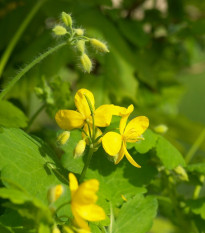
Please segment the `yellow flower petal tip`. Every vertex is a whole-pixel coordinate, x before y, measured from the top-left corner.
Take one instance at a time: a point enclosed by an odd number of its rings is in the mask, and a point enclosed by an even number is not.
[[[98,180],[94,179],[88,180],[84,182],[78,186],[77,180],[74,174],[70,173],[69,175],[69,179],[71,192],[72,199],[71,200],[71,209],[74,217],[74,221],[78,228],[79,227],[83,230],[90,231],[90,229],[86,221],[97,221],[104,220],[106,217],[104,210],[99,206],[95,204],[97,200],[97,197],[96,192],[97,192],[99,188],[99,184]]]
[[[64,190],[64,189],[62,185],[57,185],[49,189],[47,197],[48,197],[48,199],[49,203],[53,203],[54,202],[63,194]]]

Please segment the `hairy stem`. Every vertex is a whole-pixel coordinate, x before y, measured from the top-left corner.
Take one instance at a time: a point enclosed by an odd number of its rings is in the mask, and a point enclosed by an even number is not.
[[[92,156],[94,152],[94,149],[90,147],[88,152],[87,159],[85,163],[84,167],[81,173],[79,180],[80,184],[82,182],[85,176],[87,169],[89,166]]]
[[[36,3],[22,23],[12,38],[6,49],[3,54],[0,63],[0,79],[3,72],[9,58],[15,46],[19,40],[21,36],[30,22],[41,6],[46,0],[40,0],[36,2]]]
[[[44,53],[40,55],[40,56],[35,59],[29,64],[18,73],[8,84],[5,88],[0,94],[0,99],[1,101],[4,97],[20,79],[24,74],[25,74],[38,63],[40,62],[49,55],[53,53],[54,52],[67,44],[67,42],[62,42],[64,43],[59,44],[56,46],[52,48],[51,48]]]

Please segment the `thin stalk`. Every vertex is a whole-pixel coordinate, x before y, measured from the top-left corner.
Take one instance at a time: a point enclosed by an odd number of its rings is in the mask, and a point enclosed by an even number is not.
[[[29,132],[31,126],[33,122],[44,108],[45,108],[46,105],[44,104],[38,109],[37,110],[31,118],[29,122],[28,121],[28,125],[26,131],[27,132]]]
[[[41,6],[46,0],[39,0],[34,6],[22,23],[12,38],[6,49],[3,54],[0,63],[0,79],[3,72],[9,58],[13,50],[20,38],[23,33],[34,16],[37,12]]]
[[[87,159],[85,163],[84,167],[81,173],[79,180],[80,184],[82,182],[85,176],[87,169],[89,166],[92,156],[94,152],[94,149],[90,147],[89,150],[87,157]]]
[[[67,205],[72,204],[70,202],[66,202],[62,204],[55,210],[55,214],[56,213],[62,208]]]
[[[40,62],[49,55],[56,51],[67,44],[67,42],[62,42],[64,43],[59,44],[56,46],[52,48],[51,48],[44,53],[40,55],[40,56],[35,59],[29,64],[18,73],[8,84],[5,88],[0,94],[0,99],[1,101],[4,97],[12,88],[16,83],[17,82],[18,82],[21,77],[25,74],[38,63]]]
[[[185,160],[187,164],[190,162],[194,155],[197,151],[200,146],[204,140],[205,138],[205,129],[203,129],[201,133],[198,138],[197,138],[192,146],[185,157]]]
[[[110,222],[109,229],[109,233],[112,233],[113,229],[114,217],[113,210],[111,202],[110,203]]]

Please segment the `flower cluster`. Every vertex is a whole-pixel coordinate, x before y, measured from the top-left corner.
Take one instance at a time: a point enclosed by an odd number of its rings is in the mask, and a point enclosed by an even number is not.
[[[144,116],[140,116],[133,119],[127,124],[128,118],[135,108],[131,104],[127,109],[123,107],[117,106],[112,104],[102,105],[96,109],[94,97],[92,93],[86,89],[81,89],[77,91],[75,98],[75,105],[77,109],[76,111],[72,110],[59,110],[56,114],[55,119],[60,128],[69,131],[75,129],[82,129],[82,140],[84,140],[88,146],[97,149],[101,142],[104,149],[110,156],[114,157],[115,164],[119,163],[122,159],[125,156],[131,164],[137,167],[141,167],[134,160],[129,153],[126,148],[126,142],[136,142],[143,138],[141,136],[148,127],[149,126],[149,122],[148,118]],[[113,115],[119,116],[121,117],[119,129],[119,133],[115,132],[108,132],[105,134],[103,134],[100,128],[106,127],[110,125]],[[85,148],[85,144],[81,140],[76,147],[76,158],[83,154]]]
[[[68,41],[70,44],[74,46],[74,47],[80,55],[80,59],[81,65],[84,71],[90,73],[92,69],[93,65],[91,60],[87,54],[86,51],[86,43],[90,43],[94,50],[105,53],[108,53],[109,51],[106,45],[102,42],[94,38],[90,38],[84,35],[84,29],[78,28],[73,28],[73,21],[71,15],[64,12],[62,12],[61,16],[62,24],[56,25],[53,29],[54,34],[57,36],[65,36],[69,38]]]

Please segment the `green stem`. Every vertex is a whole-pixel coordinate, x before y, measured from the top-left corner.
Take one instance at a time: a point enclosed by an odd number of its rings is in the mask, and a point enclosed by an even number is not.
[[[114,216],[113,211],[112,205],[110,201],[110,222],[109,229],[109,233],[112,233],[113,229]]]
[[[9,58],[15,46],[19,40],[21,36],[30,22],[41,6],[46,0],[39,0],[34,6],[22,23],[12,38],[5,51],[2,56],[0,63],[0,79],[3,72]]]
[[[27,132],[29,132],[31,126],[33,122],[39,114],[45,107],[47,105],[44,104],[38,109],[37,110],[31,118],[29,122],[28,121],[28,125],[26,131]]]
[[[92,156],[94,152],[94,149],[90,147],[89,150],[87,157],[87,159],[85,163],[84,167],[81,173],[79,180],[80,184],[82,182],[85,176],[87,169],[89,166]]]
[[[5,88],[0,94],[0,100],[4,99],[3,98],[10,90],[19,80],[22,76],[26,73],[38,63],[48,56],[54,52],[67,44],[67,42],[62,42],[64,43],[59,44],[56,46],[52,48],[51,48],[44,53],[40,55],[40,56],[35,59],[29,64],[18,73],[8,84]]]
[[[205,129],[203,129],[201,133],[198,138],[197,138],[192,146],[185,157],[185,160],[187,164],[189,163],[198,149],[204,140],[205,138]]]
[[[62,204],[55,210],[55,214],[56,213],[62,208],[67,205],[72,204],[70,202],[66,202]]]

